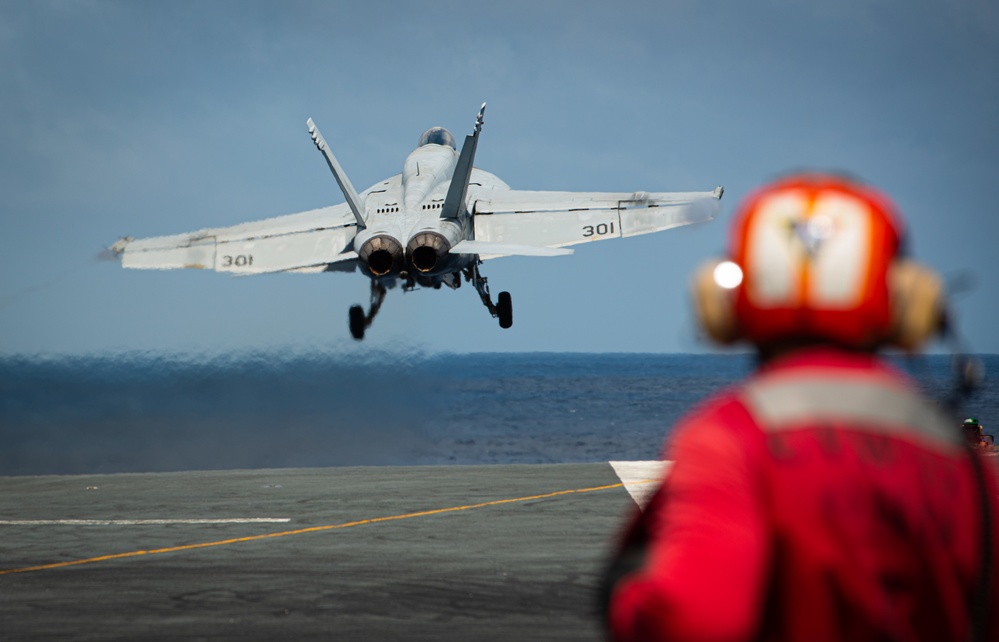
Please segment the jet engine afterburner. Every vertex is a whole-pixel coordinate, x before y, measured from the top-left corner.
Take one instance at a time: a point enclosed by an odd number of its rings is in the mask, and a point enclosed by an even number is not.
[[[412,237],[407,245],[407,254],[413,267],[418,271],[424,273],[430,272],[442,264],[451,248],[450,242],[439,232],[425,231],[417,234]]]
[[[387,235],[375,235],[365,241],[358,252],[359,259],[365,263],[374,276],[385,276],[392,272],[401,269],[404,257],[402,246],[395,238]]]
[[[406,258],[413,269],[418,272],[424,274],[437,273],[442,270],[448,269],[450,251],[464,238],[463,229],[459,223],[453,220],[438,220],[434,224],[412,231],[406,246]]]

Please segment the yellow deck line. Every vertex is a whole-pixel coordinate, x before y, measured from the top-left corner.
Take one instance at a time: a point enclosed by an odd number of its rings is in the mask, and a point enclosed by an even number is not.
[[[33,572],[135,557],[199,549],[311,533],[349,528],[357,526],[477,509],[486,507],[544,499],[565,495],[599,491],[623,487],[623,482],[609,485],[578,489],[565,490],[530,496],[496,500],[474,504],[366,519],[338,524],[317,526],[280,532],[255,535],[216,541],[176,546],[158,549],[134,551],[70,561],[4,570],[0,570],[0,575]]]

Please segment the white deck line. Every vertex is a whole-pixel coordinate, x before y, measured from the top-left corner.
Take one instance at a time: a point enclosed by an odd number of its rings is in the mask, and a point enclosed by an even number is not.
[[[672,465],[673,461],[611,461],[610,464],[626,489],[639,507],[644,507],[653,494],[659,487],[662,480]]]
[[[87,526],[133,526],[138,525],[209,524],[287,523],[291,518],[221,518],[219,519],[63,519],[41,520],[0,520],[0,525],[19,526],[52,525]]]

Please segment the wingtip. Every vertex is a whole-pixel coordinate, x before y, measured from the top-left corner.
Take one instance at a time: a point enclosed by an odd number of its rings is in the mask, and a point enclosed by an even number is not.
[[[128,244],[134,240],[134,237],[128,236],[121,238],[106,249],[115,258],[120,258],[124,252]]]

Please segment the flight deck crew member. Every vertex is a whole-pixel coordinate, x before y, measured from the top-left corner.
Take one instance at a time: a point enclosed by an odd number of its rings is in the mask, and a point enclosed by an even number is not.
[[[659,491],[626,532],[607,578],[607,622],[613,640],[728,641],[740,640],[863,641],[999,640],[999,553],[999,504],[993,467],[966,444],[950,419],[920,395],[914,383],[874,354],[887,345],[914,351],[938,329],[943,305],[939,280],[931,271],[899,256],[902,224],[889,200],[875,190],[839,176],[808,174],[781,179],[749,196],[733,217],[728,260],[705,266],[694,278],[694,296],[699,318],[709,336],[726,345],[743,339],[757,348],[761,367],[743,383],[712,398],[679,422],[668,443],[665,457],[675,461]]]
[[[986,441],[983,429],[983,427],[976,418],[966,418],[962,425],[962,431],[966,440],[971,444],[986,449],[991,445]]]

